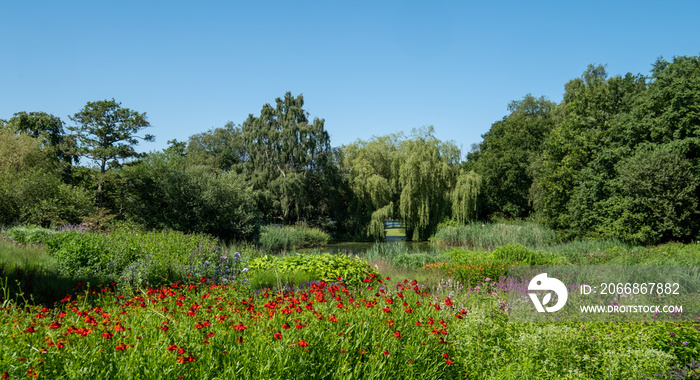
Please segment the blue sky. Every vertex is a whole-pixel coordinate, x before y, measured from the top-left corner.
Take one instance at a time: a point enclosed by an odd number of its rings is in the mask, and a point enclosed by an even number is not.
[[[90,101],[115,98],[125,107],[147,114],[157,142],[140,144],[139,151],[162,150],[170,139],[186,140],[190,135],[223,126],[227,122],[242,123],[250,113],[258,114],[262,106],[287,92],[304,95],[305,107],[312,117],[324,118],[333,146],[432,124],[439,139],[455,141],[465,155],[494,122],[507,115],[507,104],[530,93],[560,102],[566,81],[580,76],[589,64],[607,64],[608,74],[647,73],[658,56],[700,55],[700,1],[589,1],[581,2],[547,1],[439,2],[417,1],[211,1],[189,2],[167,1],[0,1],[0,118],[8,119],[17,111],[45,111],[65,120]]]

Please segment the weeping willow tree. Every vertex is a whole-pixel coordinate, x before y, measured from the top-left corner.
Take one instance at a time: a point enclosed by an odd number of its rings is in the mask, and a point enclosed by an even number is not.
[[[416,130],[407,138],[400,134],[376,137],[369,141],[359,141],[343,147],[343,167],[350,188],[353,195],[350,208],[356,232],[377,239],[385,238],[384,221],[395,218],[401,219],[405,224],[407,238],[414,240],[426,240],[435,230],[439,222],[450,216],[452,204],[450,195],[457,179],[460,151],[453,143],[440,141],[434,135],[434,127],[428,127]]]
[[[396,176],[399,151],[398,144],[401,135],[396,134],[375,138],[369,141],[359,141],[342,147],[342,164],[352,195],[350,203],[350,220],[346,221],[347,227],[354,235],[371,237],[377,240],[385,238],[384,221],[394,216],[397,183]]]
[[[414,130],[411,138],[401,142],[401,160],[399,164],[399,175],[398,180],[400,188],[399,213],[406,225],[407,236],[415,240],[426,240],[435,230],[439,222],[450,214],[450,203],[449,194],[455,180],[461,151],[452,143],[439,141],[433,134],[435,130],[432,126],[418,130]]]
[[[473,171],[460,174],[457,178],[455,186],[451,193],[452,218],[462,225],[471,220],[475,220],[477,216],[477,202],[479,194],[481,190],[482,180],[480,175]]]

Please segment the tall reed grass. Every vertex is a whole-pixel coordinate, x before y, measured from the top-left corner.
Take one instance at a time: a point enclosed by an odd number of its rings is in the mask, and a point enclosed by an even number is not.
[[[473,222],[465,225],[444,227],[439,229],[432,240],[437,243],[449,246],[460,246],[478,250],[489,250],[499,246],[513,244],[521,244],[528,247],[541,247],[554,243],[556,238],[556,233],[552,230],[536,223],[523,222],[514,224],[506,223],[477,223]]]
[[[265,249],[277,252],[287,251],[299,248],[308,248],[319,247],[327,244],[330,240],[329,234],[317,228],[312,228],[301,226],[287,226],[283,227],[271,226],[264,226],[261,230],[259,241],[260,245]]]

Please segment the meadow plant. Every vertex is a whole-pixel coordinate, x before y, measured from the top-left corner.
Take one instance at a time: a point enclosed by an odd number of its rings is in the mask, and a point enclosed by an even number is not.
[[[556,238],[556,234],[554,231],[536,223],[484,223],[472,222],[468,224],[456,226],[447,226],[439,229],[431,240],[439,244],[450,246],[460,246],[480,250],[489,250],[502,245],[515,244],[519,244],[529,247],[541,247],[549,245],[555,242]]]

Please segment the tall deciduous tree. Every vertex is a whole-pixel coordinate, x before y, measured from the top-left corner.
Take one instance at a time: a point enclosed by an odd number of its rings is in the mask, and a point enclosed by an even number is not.
[[[43,112],[18,112],[8,121],[6,127],[18,134],[22,134],[31,136],[40,140],[44,146],[44,150],[51,156],[69,165],[78,161],[76,156],[71,152],[75,150],[75,140],[69,136],[66,136],[64,129],[64,123],[59,117]]]
[[[489,131],[482,136],[483,140],[473,152],[467,155],[467,168],[475,171],[482,177],[482,197],[480,215],[484,219],[496,216],[510,218],[525,218],[533,211],[528,201],[532,177],[528,169],[535,154],[541,150],[542,142],[554,126],[553,110],[557,105],[542,97],[536,98],[528,94],[521,100],[511,102],[508,107],[510,114],[492,125]]]
[[[449,196],[450,190],[454,185],[457,174],[460,157],[460,151],[453,143],[440,141],[433,135],[435,129],[432,126],[414,131],[412,138],[402,141],[401,146],[403,156],[399,165],[399,187],[401,188],[399,210],[401,218],[405,221],[406,225],[407,236],[415,240],[426,240],[434,233],[438,223],[450,214],[451,206]]]
[[[250,115],[241,128],[247,156],[243,166],[256,191],[259,207],[268,222],[274,221],[283,223],[304,221],[317,224],[328,218],[330,211],[329,205],[332,201],[333,188],[325,185],[330,179],[338,176],[333,162],[329,136],[324,127],[324,120],[316,118],[310,123],[307,112],[303,109],[304,102],[302,94],[294,98],[288,91],[283,98],[277,98],[275,106],[264,104],[259,116]]]
[[[88,102],[82,110],[69,118],[78,125],[67,128],[74,133],[78,143],[77,154],[97,162],[100,169],[100,175],[97,181],[98,207],[102,208],[104,175],[111,167],[119,166],[121,160],[139,156],[134,147],[140,140],[153,141],[155,136],[148,134],[141,136],[136,136],[142,129],[151,126],[146,118],[146,113],[140,113],[127,108],[122,108],[120,103],[113,99],[92,102]]]

